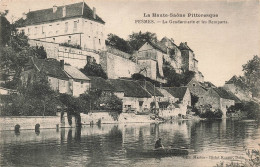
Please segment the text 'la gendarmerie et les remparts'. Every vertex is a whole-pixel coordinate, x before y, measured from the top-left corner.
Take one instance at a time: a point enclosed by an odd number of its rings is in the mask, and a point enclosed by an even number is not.
[[[148,18],[205,18],[210,18],[210,19],[214,18],[218,18],[218,14],[207,14],[189,13],[185,14],[175,13],[145,13],[144,12],[143,17]],[[168,23],[177,24],[191,24],[195,22],[194,20],[189,21],[183,20],[169,20]],[[155,20],[149,19],[141,19],[139,20],[135,20],[135,23],[140,24],[155,24]],[[211,24],[227,24],[227,21],[209,20],[208,19],[208,23]]]

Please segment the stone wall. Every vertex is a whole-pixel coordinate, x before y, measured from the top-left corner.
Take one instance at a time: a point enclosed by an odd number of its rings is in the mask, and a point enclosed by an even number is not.
[[[107,74],[108,78],[111,79],[126,78],[131,78],[131,76],[135,73],[137,73],[138,69],[139,69],[138,64],[130,60],[114,54],[108,52],[104,52],[102,53],[101,54],[101,58],[100,63],[102,67]]]
[[[78,68],[82,68],[86,65],[88,61],[95,59],[98,64],[100,63],[100,57],[97,51],[89,49],[79,49],[63,46],[60,45],[60,44],[52,42],[41,41],[37,40],[29,40],[30,47],[31,46],[43,46],[47,54],[47,58],[51,58],[59,60],[64,60],[65,63],[69,64]]]
[[[30,129],[34,130],[36,124],[40,124],[40,129],[51,128],[56,128],[57,125],[60,126],[60,117],[58,116],[22,116],[18,117],[0,117],[0,129],[1,131],[6,130],[13,130],[15,129],[15,125],[20,125],[20,128],[21,130]]]
[[[151,120],[149,115],[136,115],[133,113],[122,113],[118,116],[118,120],[114,120],[114,119],[109,112],[91,112],[87,114],[85,114],[81,113],[81,121],[83,125],[96,124],[99,122],[103,124],[107,124],[124,123],[139,123],[154,122],[154,120]]]
[[[0,131],[11,130],[15,130],[15,127],[17,124],[20,125],[20,130],[35,130],[35,126],[36,124],[40,124],[40,129],[52,129],[68,127],[75,127],[75,118],[76,117],[72,116],[72,125],[70,126],[68,122],[67,115],[68,114],[64,113],[62,120],[59,112],[57,115],[58,116],[16,116],[0,117]]]
[[[193,94],[199,97],[199,98],[203,97],[203,96],[207,91],[203,88],[202,87],[197,81],[193,79],[193,80],[190,81],[187,85],[187,86],[192,94]]]

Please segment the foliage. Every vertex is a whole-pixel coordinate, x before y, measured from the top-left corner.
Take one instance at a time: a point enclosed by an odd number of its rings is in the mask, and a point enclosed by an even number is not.
[[[129,40],[128,38],[129,43],[133,49],[134,50],[139,50],[142,45],[147,41],[158,41],[157,36],[155,33],[148,32],[142,33],[141,31],[137,33],[134,33],[134,32],[130,35],[129,36]]]
[[[37,45],[35,48],[36,57],[39,59],[46,59],[47,58],[47,54],[43,46],[38,47]]]
[[[127,40],[125,40],[114,34],[108,34],[108,37],[106,41],[106,45],[109,45],[114,47],[115,48],[127,53],[133,54],[135,50],[136,51],[139,50],[142,45],[147,41],[158,41],[157,36],[155,33],[148,32],[142,33],[141,31],[136,33],[134,32],[132,33]],[[136,58],[134,57],[129,58],[134,61]]]
[[[249,101],[242,101],[242,103],[239,103],[229,107],[227,110],[228,114],[229,113],[240,111],[246,115],[248,119],[256,119],[260,112],[260,109],[259,104],[255,103],[257,102]]]
[[[57,93],[52,90],[51,89],[46,78],[42,75],[38,75],[35,80],[34,82],[30,83],[30,85],[22,86],[20,86],[18,90],[20,94],[11,94],[9,99],[5,99],[2,101],[3,105],[1,107],[1,116],[47,116],[56,115],[57,106],[59,105],[59,102],[57,98]]]
[[[195,72],[193,71],[185,71],[184,73],[180,74],[176,73],[175,69],[167,62],[166,61],[163,67],[163,70],[164,76],[167,80],[167,83],[163,86],[172,87],[178,87],[184,85],[185,85],[195,76]]]
[[[87,63],[83,69],[80,69],[81,72],[88,76],[94,76],[101,77],[105,79],[107,79],[107,75],[102,68],[102,66],[101,65],[96,63],[97,62],[90,62],[92,63]]]
[[[150,82],[154,85],[158,87],[160,86],[160,83],[157,81],[155,81],[148,77],[146,77],[143,75],[139,73],[136,73],[132,74],[131,78],[134,80],[140,80],[144,81],[145,80]]]
[[[0,27],[0,47],[2,47],[6,45],[10,39],[11,35],[11,25],[9,21],[7,20],[5,16],[7,15],[8,11],[3,12],[5,13],[0,13],[0,24],[1,22]]]
[[[256,103],[252,101],[248,101],[250,102],[245,102],[244,106],[243,111],[245,111],[247,115],[247,118],[252,119],[256,119],[259,114],[260,110],[259,104]]]
[[[175,69],[168,63],[165,63],[163,67],[163,70],[164,76],[167,80],[167,83],[163,86],[172,87],[177,87],[181,86],[182,82],[181,84],[182,76],[180,74],[176,73]]]
[[[198,101],[199,99],[199,97],[194,94],[191,93],[191,105],[193,108]]]
[[[86,105],[87,103],[89,107],[87,109],[88,111],[93,110],[105,110],[114,111],[118,113],[121,113],[122,111],[122,102],[118,97],[111,93],[102,92],[101,90],[93,90],[89,92],[81,95],[80,98],[85,101]]]
[[[108,37],[106,41],[106,45],[108,45],[120,50],[127,53],[132,53],[133,51],[128,41],[125,40],[114,34],[110,33],[109,35],[108,33]]]
[[[260,59],[256,54],[252,59],[247,62],[247,64],[245,64],[241,67],[243,67],[244,75],[246,79],[246,82],[251,89],[251,93],[252,92],[254,97],[260,97]]]
[[[222,118],[223,113],[220,109],[216,109],[215,111],[212,110],[212,106],[209,104],[201,106],[201,111],[199,115],[201,118],[206,118],[211,119]]]
[[[71,44],[64,42],[66,43],[60,43],[59,45],[63,46],[68,47],[79,49],[82,49],[80,45],[75,44]]]

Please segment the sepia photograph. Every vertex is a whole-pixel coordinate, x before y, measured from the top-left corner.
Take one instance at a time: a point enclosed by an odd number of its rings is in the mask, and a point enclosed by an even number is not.
[[[33,166],[48,167],[122,167],[256,167],[260,166],[260,0],[0,0],[0,166],[7,167]]]

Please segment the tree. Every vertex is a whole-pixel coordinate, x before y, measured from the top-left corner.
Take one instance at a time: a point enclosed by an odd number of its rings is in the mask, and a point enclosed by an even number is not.
[[[0,14],[0,47],[2,47],[6,45],[10,39],[11,35],[11,25],[9,21],[7,20],[5,16],[8,14],[8,13],[7,9],[5,12],[1,13]]]
[[[35,53],[37,58],[40,59],[46,59],[47,58],[47,54],[43,46],[38,47],[37,45],[35,48],[34,46]]]
[[[1,107],[1,115],[4,116],[51,116],[56,115],[57,106],[61,104],[57,98],[58,96],[56,92],[51,89],[46,77],[43,75],[39,73],[40,74],[35,74],[35,80],[27,85],[20,86],[18,90],[19,93],[10,95],[11,98],[9,100],[5,100],[1,103],[5,104]]]
[[[244,75],[246,79],[246,82],[251,89],[251,93],[252,92],[254,97],[260,97],[260,59],[256,54],[252,59],[247,62],[247,64],[245,64],[241,67],[243,67]]]
[[[108,37],[106,41],[106,45],[108,45],[120,50],[127,53],[132,53],[133,51],[128,41],[126,41],[122,38],[121,38],[118,36],[114,34],[110,33],[109,35],[108,33]]]
[[[169,64],[165,63],[167,64],[164,64],[163,69],[164,76],[167,80],[167,83],[163,86],[170,87],[177,87],[181,86],[182,82],[182,76],[180,74],[176,73],[175,69]]]
[[[193,108],[198,101],[199,99],[199,97],[191,93],[191,105]]]
[[[94,76],[101,77],[105,79],[107,79],[107,75],[102,68],[100,64],[98,64],[95,62],[90,62],[92,63],[87,63],[83,69],[80,69],[81,72],[88,76]]]
[[[133,50],[139,50],[142,45],[147,41],[156,41],[154,42],[158,41],[157,36],[155,33],[148,32],[142,33],[141,31],[137,33],[135,33],[133,32],[129,37],[128,41],[131,46]]]

